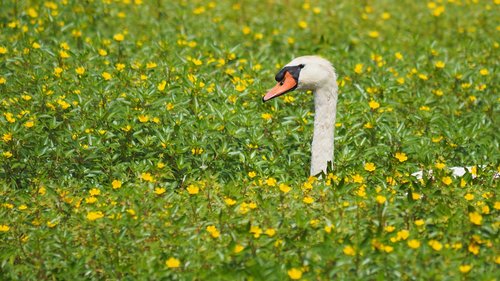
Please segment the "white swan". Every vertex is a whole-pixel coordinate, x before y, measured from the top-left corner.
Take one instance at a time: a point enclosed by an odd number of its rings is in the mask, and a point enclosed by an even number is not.
[[[336,117],[337,99],[338,95],[337,76],[331,63],[325,59],[317,56],[302,56],[293,60],[280,70],[274,79],[279,82],[263,98],[264,102],[282,95],[290,91],[296,90],[312,90],[314,94],[315,112],[313,137],[311,151],[311,164],[310,175],[316,175],[322,172],[326,172],[328,165],[333,166],[334,146],[334,128]]]
[[[294,90],[310,90],[314,92],[315,113],[314,122],[314,130],[311,151],[311,164],[310,175],[314,176],[322,172],[326,173],[328,165],[333,166],[334,148],[334,130],[336,117],[338,93],[337,78],[335,71],[331,63],[327,60],[317,56],[303,56],[294,59],[282,68],[274,78],[278,82],[263,98],[264,102],[277,97]],[[464,175],[466,171],[471,172],[473,167],[450,167],[453,176],[460,177]],[[424,173],[423,170],[412,174],[416,178],[421,179]],[[496,173],[493,178],[498,178],[500,173]],[[427,172],[432,175],[432,169]]]

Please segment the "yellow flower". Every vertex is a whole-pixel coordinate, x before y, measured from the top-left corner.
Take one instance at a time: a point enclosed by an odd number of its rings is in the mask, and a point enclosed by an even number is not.
[[[399,60],[403,60],[403,56],[400,52],[396,52],[395,55],[396,59]]]
[[[483,68],[483,69],[480,70],[480,75],[485,76],[489,75],[489,73],[488,69]]]
[[[157,87],[159,91],[164,91],[165,88],[167,83],[164,79],[163,81],[160,82]]]
[[[203,64],[201,60],[199,59],[193,59],[190,61],[192,61],[194,65],[199,66]]]
[[[352,246],[348,245],[344,247],[343,252],[346,255],[350,256],[354,256],[356,253],[355,249]]]
[[[305,29],[309,26],[308,25],[306,21],[299,21],[298,25],[299,25],[300,28]]]
[[[38,12],[33,8],[29,8],[27,12],[28,16],[30,16],[32,18],[37,18],[38,16]]]
[[[439,241],[435,240],[431,240],[428,242],[429,246],[431,246],[435,251],[439,251],[441,250],[443,246],[442,245]]]
[[[413,240],[409,240],[407,243],[410,248],[415,249],[419,248],[421,243],[417,240],[416,239],[412,239]]]
[[[331,225],[326,225],[324,228],[325,232],[330,233],[331,233],[332,229],[335,227]]]
[[[437,162],[435,165],[436,168],[442,170],[440,169],[444,169],[446,166],[447,165],[441,162]]]
[[[5,84],[7,80],[5,79],[7,78],[1,77],[0,78],[0,85]]]
[[[273,237],[276,233],[276,230],[272,228],[268,228],[270,229],[266,229],[265,234],[269,236],[269,237]]]
[[[311,190],[313,187],[312,183],[308,182],[304,182],[302,186],[303,189],[307,190]]]
[[[375,171],[376,167],[374,163],[369,162],[365,164],[364,167],[365,170],[371,172]]]
[[[386,198],[385,196],[377,195],[376,198],[376,202],[379,204],[384,204],[386,202]]]
[[[251,170],[248,174],[248,175],[250,178],[254,178],[256,176],[256,172],[252,171]]]
[[[261,33],[256,33],[254,37],[255,40],[259,40],[263,39],[264,35]]]
[[[425,221],[423,219],[419,219],[414,221],[415,225],[420,226],[421,226],[425,224]]]
[[[469,272],[472,268],[472,266],[471,265],[463,264],[465,265],[461,265],[460,264],[459,269],[460,272],[465,274]]]
[[[207,233],[208,231],[213,238],[218,238],[220,235],[220,233],[215,226],[211,225],[206,227]]]
[[[173,257],[170,257],[165,263],[168,268],[179,268],[180,266],[180,260],[177,259]]]
[[[142,173],[140,177],[142,180],[150,182],[154,182],[154,180],[153,176],[149,173]]]
[[[157,66],[158,65],[154,62],[149,62],[146,64],[146,68],[149,69],[156,68]]]
[[[201,6],[202,7],[198,7],[193,10],[193,14],[198,15],[204,13],[206,11],[205,7]]]
[[[277,181],[275,180],[277,179],[275,179],[271,177],[270,179],[269,177],[266,181],[266,184],[270,186],[276,186]]]
[[[386,226],[384,227],[384,231],[385,231],[389,233],[393,232],[395,229],[395,227],[393,226],[388,225],[390,226]]]
[[[402,152],[398,152],[395,154],[395,158],[396,158],[401,162],[405,162],[408,158],[406,154]]]
[[[356,174],[352,176],[352,180],[354,183],[358,183],[362,184],[364,182],[364,178],[360,175],[358,174]]]
[[[474,195],[470,193],[468,193],[463,197],[468,201],[470,201],[474,199]]]
[[[116,34],[113,36],[113,38],[114,40],[118,42],[120,42],[124,40],[124,35],[120,33]]]
[[[368,34],[369,37],[374,38],[378,38],[380,35],[378,31],[370,31]]]
[[[113,180],[112,183],[112,187],[113,189],[117,189],[121,187],[122,186],[122,182],[119,180]]]
[[[112,77],[112,75],[111,74],[107,72],[103,72],[102,75],[103,78],[107,81],[109,81]]]
[[[307,204],[311,204],[315,201],[314,200],[312,197],[308,196],[307,196],[303,198],[303,202]]]
[[[397,239],[400,240],[405,240],[409,237],[409,233],[410,234],[408,230],[402,230],[397,232]]]
[[[30,128],[34,126],[34,121],[30,120],[26,122],[25,121],[24,125],[26,128]]]
[[[418,76],[419,79],[420,77],[420,79],[425,81],[428,80],[429,80],[429,76],[425,75],[427,74],[420,73]]]
[[[372,99],[369,103],[370,108],[373,110],[378,109],[380,106],[381,105],[377,102],[373,100]]]
[[[7,225],[1,224],[0,227],[0,232],[6,232],[10,230],[10,227]]]
[[[291,189],[290,186],[287,185],[282,183],[282,184],[279,185],[279,187],[280,191],[284,193],[288,193]]]
[[[477,256],[479,253],[479,245],[475,243],[470,243],[468,248],[466,249],[470,252]]]
[[[226,205],[231,206],[235,205],[236,203],[236,201],[231,198],[225,198],[224,201]]]
[[[42,187],[39,188],[38,193],[38,194],[43,195],[47,194],[46,193],[46,188],[42,186]]]
[[[234,253],[239,253],[244,250],[245,247],[241,245],[237,244],[237,246],[236,244],[233,250]]]
[[[164,188],[157,187],[156,189],[155,187],[154,193],[158,195],[160,195],[166,192],[166,189]]]
[[[9,123],[13,123],[17,120],[14,118],[13,119],[13,114],[8,112],[6,113],[4,113],[5,118]]]
[[[203,152],[204,151],[203,148],[192,148],[191,152],[192,152],[193,155],[201,155]]]
[[[69,53],[65,52],[67,51],[61,50],[59,53],[60,57],[64,59],[68,58],[70,57]]]
[[[387,253],[391,253],[394,249],[392,246],[384,245],[383,250]]]
[[[445,185],[449,185],[453,182],[452,181],[451,177],[447,176],[448,177],[444,177],[443,176],[442,181]]]
[[[63,71],[64,70],[60,67],[56,67],[55,69],[54,67],[54,74],[56,77],[60,77],[60,76]]]
[[[106,56],[108,54],[106,50],[102,49],[99,49],[98,52],[99,55],[102,56]]]
[[[363,73],[363,69],[364,65],[359,63],[355,65],[354,71],[356,74],[360,74]]]
[[[5,158],[10,158],[14,155],[9,151],[4,152],[2,153]]]
[[[116,65],[115,63],[115,68],[119,71],[121,72],[126,67],[125,64],[121,63],[117,63]]]
[[[291,269],[287,271],[288,276],[293,280],[298,280],[302,278],[302,270],[300,269],[295,268],[291,268]]]
[[[92,212],[94,211],[92,211],[87,213],[87,219],[91,221],[93,221],[104,217],[104,214],[100,211]]]
[[[272,115],[268,113],[264,113],[260,116],[267,121],[271,119],[272,119]]]
[[[444,13],[445,9],[445,7],[443,6],[438,6],[432,10],[432,12],[433,16],[438,17],[443,13]]]
[[[422,196],[418,193],[412,192],[412,199],[415,200],[419,200],[421,197]]]
[[[195,195],[199,193],[199,188],[196,186],[192,184],[187,187],[188,194],[193,195]]]
[[[243,84],[242,83],[238,83],[235,87],[236,90],[240,92],[244,91],[246,88],[247,87]]]
[[[90,195],[92,196],[96,196],[100,195],[101,191],[100,190],[96,188],[92,188],[89,192]]]
[[[83,75],[85,72],[85,68],[83,67],[77,67],[79,68],[75,68],[77,69],[75,70],[78,75]]]
[[[259,238],[262,233],[262,229],[258,226],[254,226],[252,225],[249,232],[254,234],[254,238]]]
[[[443,69],[445,67],[445,63],[442,61],[439,61],[435,62],[434,66],[439,69]]]
[[[482,223],[482,215],[476,212],[471,212],[473,213],[469,213],[469,218],[470,222],[476,225],[481,225]]]
[[[250,27],[246,26],[245,25],[242,29],[242,33],[245,35],[247,35],[251,33],[251,31]]]
[[[499,210],[500,210],[500,201],[495,201],[494,205],[494,209]]]
[[[149,121],[149,116],[145,115],[140,115],[138,118],[139,122],[144,123]]]

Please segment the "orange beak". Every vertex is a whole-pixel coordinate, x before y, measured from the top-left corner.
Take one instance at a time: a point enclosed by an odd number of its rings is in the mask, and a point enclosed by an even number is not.
[[[295,89],[297,85],[297,82],[289,72],[286,72],[282,81],[277,83],[272,89],[268,91],[266,95],[263,98],[263,102],[265,102],[271,99],[275,98]]]

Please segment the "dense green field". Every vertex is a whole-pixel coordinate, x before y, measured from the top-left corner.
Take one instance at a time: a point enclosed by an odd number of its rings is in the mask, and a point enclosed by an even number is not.
[[[91,0],[31,1],[2,0],[0,16],[0,280],[94,279],[105,280],[287,280],[497,280],[500,265],[498,180],[492,175],[500,169],[500,118],[499,73],[500,41],[500,1],[374,1],[201,1]],[[295,56],[318,54],[332,61],[338,72],[340,88],[336,132],[335,169],[322,178],[308,178],[313,115],[313,95],[296,91],[264,104],[260,99],[274,83],[274,74]],[[455,179],[446,167],[476,164],[472,172]],[[434,169],[420,181],[409,174],[422,169]]]

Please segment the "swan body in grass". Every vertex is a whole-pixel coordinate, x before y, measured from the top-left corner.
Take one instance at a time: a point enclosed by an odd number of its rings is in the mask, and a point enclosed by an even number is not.
[[[310,175],[312,176],[327,172],[328,166],[333,167],[334,151],[334,132],[336,117],[338,93],[337,78],[334,68],[331,63],[327,60],[318,56],[302,56],[294,59],[286,65],[276,74],[275,79],[278,83],[273,88],[268,91],[262,99],[265,102],[294,90],[311,90],[314,94],[315,115],[314,120],[314,130],[311,151],[311,160]],[[450,170],[455,177],[460,177],[468,172],[472,172],[472,167],[451,167]],[[416,179],[421,179],[424,174],[423,170],[412,174]],[[498,173],[493,176],[498,179]],[[427,171],[431,175],[432,171]]]

